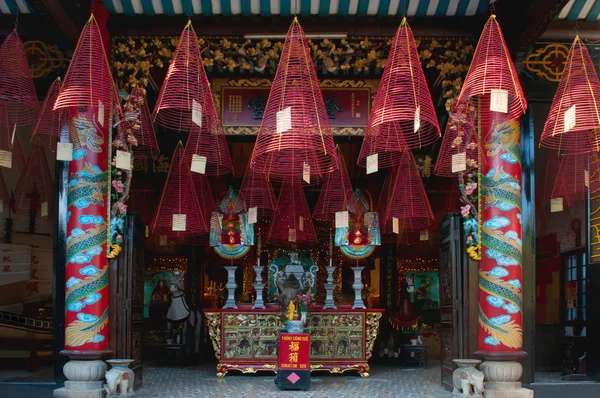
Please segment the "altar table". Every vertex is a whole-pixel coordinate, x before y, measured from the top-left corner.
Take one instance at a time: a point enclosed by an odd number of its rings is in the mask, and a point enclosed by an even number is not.
[[[237,370],[246,373],[255,373],[259,371],[270,371],[276,373],[277,361],[278,330],[281,325],[280,312],[272,309],[261,310],[241,309],[206,309],[204,312],[209,333],[218,362],[217,369],[217,377],[224,377],[229,370]],[[331,373],[341,373],[355,369],[363,377],[369,377],[368,359],[372,356],[373,346],[379,330],[379,321],[384,310],[378,309],[367,309],[359,310],[341,309],[333,310],[311,309],[308,315],[308,327],[311,338],[310,365],[311,371],[327,371]]]

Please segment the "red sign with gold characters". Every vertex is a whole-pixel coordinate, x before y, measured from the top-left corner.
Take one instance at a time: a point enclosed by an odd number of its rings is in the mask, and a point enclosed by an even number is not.
[[[279,350],[278,369],[287,370],[309,370],[310,340],[310,334],[298,334],[280,333]]]

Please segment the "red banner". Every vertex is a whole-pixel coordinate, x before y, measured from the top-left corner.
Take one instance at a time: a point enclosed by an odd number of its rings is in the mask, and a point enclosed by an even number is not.
[[[309,370],[310,342],[310,334],[284,334],[280,334],[278,368],[288,370]]]

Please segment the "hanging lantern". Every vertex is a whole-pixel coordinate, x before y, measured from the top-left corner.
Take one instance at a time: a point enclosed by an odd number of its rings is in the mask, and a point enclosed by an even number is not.
[[[494,14],[487,21],[480,38],[458,100],[458,105],[463,105],[470,101],[472,105],[479,109],[489,108],[493,106],[505,109],[509,119],[516,119],[525,113],[527,106],[514,64],[505,43],[502,32]],[[477,99],[483,99],[485,96],[485,103],[478,103]],[[486,116],[491,112],[484,112]]]
[[[401,231],[406,232],[418,231],[429,227],[434,221],[434,216],[414,158],[410,151],[405,151],[396,170],[388,177],[386,186],[382,191],[382,195],[379,200],[384,200],[382,206],[378,206],[378,210],[383,210],[383,217],[381,217],[384,223],[383,231],[388,234],[394,232],[394,218],[397,219],[397,234]]]
[[[265,109],[264,115],[253,152],[250,166],[254,171],[264,175],[271,180],[280,181],[291,178],[295,181],[304,181],[308,184],[317,184],[326,174],[337,168],[337,154],[322,94],[306,38],[297,18],[293,22],[289,28],[276,73]]]
[[[23,44],[20,39],[15,28],[6,38],[0,49],[0,69],[2,72],[0,75],[0,106],[6,108],[9,123],[11,127],[10,131],[12,132],[12,125],[24,126],[34,123],[38,115],[39,103],[35,89],[31,72]]]
[[[173,154],[168,175],[150,228],[150,234],[164,236],[170,239],[179,239],[186,236],[208,232],[208,222],[204,216],[204,212],[200,207],[189,168],[185,161],[183,145],[180,140]]]
[[[132,147],[133,156],[137,159],[151,159],[160,154],[160,152],[152,120],[146,100],[144,90],[140,88],[133,88],[130,94],[127,102],[124,108],[124,120],[122,124],[125,131],[129,130],[137,142]]]
[[[45,154],[45,148],[39,145],[34,145],[30,153],[22,173],[17,183],[14,194],[15,202],[15,209],[18,214],[28,214],[32,210],[36,210],[38,215],[42,217],[47,217],[50,213],[51,215],[54,191],[52,178]]]
[[[294,182],[290,180],[286,180],[282,184],[279,196],[278,205],[273,218],[266,242],[273,245],[287,247],[296,245],[313,243],[317,241],[314,227],[301,182]]]
[[[565,68],[563,72],[547,119],[543,130],[540,144],[545,147],[567,151],[571,155],[578,153],[596,152],[600,150],[600,80],[585,44],[577,36],[574,41],[569,52]]]
[[[335,212],[350,211],[356,212],[358,211],[355,197],[343,156],[338,145],[337,149],[339,164],[338,169],[326,175],[323,185],[321,188],[317,203],[313,212],[313,217],[319,219],[335,220]]]
[[[54,104],[60,92],[62,84],[60,77],[53,82],[49,88],[36,121],[30,134],[30,141],[35,145],[41,145],[55,152],[57,143],[61,138],[62,133],[65,142],[72,142],[69,131],[69,113],[66,109],[62,108],[58,110],[53,110]]]
[[[426,80],[422,68],[413,34],[405,18],[402,22],[395,35],[376,96],[358,161],[359,166],[366,167],[366,158],[371,155],[378,154],[378,168],[388,168],[396,165],[402,156],[402,152],[408,149],[421,148],[434,142],[440,138],[440,130],[435,111]]]
[[[100,29],[95,18],[91,15],[82,31],[59,94],[54,105],[55,111],[62,108],[85,107],[98,109],[97,121],[102,125],[112,122],[112,118],[120,116],[121,109],[120,104],[121,100],[117,92],[104,46]]]
[[[592,193],[596,192],[600,187],[600,159],[597,152],[592,152],[588,154],[573,154],[565,153],[561,158],[560,164],[552,193],[552,198],[561,198],[570,206],[574,205],[576,201],[586,199],[588,191],[588,186]]]
[[[484,159],[480,155],[480,149],[479,140],[476,127],[473,125],[473,121],[476,117],[473,106],[467,107],[466,104],[460,104],[450,113],[441,145],[433,173],[442,177],[455,177],[457,172],[462,171],[470,171],[478,168],[478,159]]]
[[[242,184],[240,189],[240,193],[244,200],[246,209],[256,207],[259,216],[271,216],[277,207],[277,200],[271,183],[262,175],[253,171],[250,167],[247,167]]]

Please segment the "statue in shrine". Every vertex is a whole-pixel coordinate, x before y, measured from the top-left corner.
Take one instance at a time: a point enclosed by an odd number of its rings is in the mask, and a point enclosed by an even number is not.
[[[291,309],[296,310],[293,301],[294,296],[305,294],[310,289],[311,285],[310,278],[302,276],[302,282],[296,278],[295,274],[291,273],[289,275],[282,271],[279,271],[275,278],[276,284],[279,291],[279,299],[281,307],[281,320],[289,320],[289,310]],[[293,318],[293,311],[292,313],[292,320]]]
[[[237,259],[242,257],[249,252],[250,246],[254,245],[254,224],[250,224],[248,218],[248,213],[244,212],[245,206],[242,199],[231,186],[216,211],[212,213],[210,228],[210,244],[218,255],[226,259]]]
[[[172,323],[180,322],[188,318],[190,313],[189,308],[185,300],[183,277],[181,273],[177,272],[171,277],[170,286],[170,290],[172,294],[172,301],[166,316],[167,320]]]
[[[411,300],[411,294],[415,292],[414,283],[414,278],[411,274],[406,274],[401,281],[401,285],[399,291],[397,306],[398,310],[394,317],[397,321],[404,322],[413,322],[418,319],[414,306]]]
[[[170,300],[171,294],[170,290],[167,286],[164,279],[159,280],[152,293],[151,297],[153,303],[168,303]]]

